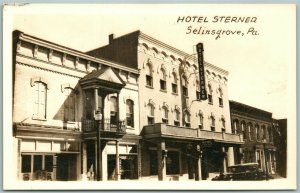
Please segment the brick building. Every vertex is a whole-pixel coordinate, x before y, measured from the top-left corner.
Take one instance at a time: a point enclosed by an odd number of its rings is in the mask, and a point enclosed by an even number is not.
[[[116,38],[113,34],[109,35],[109,44],[105,46],[89,51],[88,54],[95,57],[101,57],[124,64],[140,71],[139,83],[139,99],[141,147],[142,170],[141,179],[148,179],[170,180],[179,179],[193,179],[197,180],[210,178],[216,174],[226,171],[227,166],[234,164],[234,148],[238,148],[243,143],[239,135],[231,133],[231,125],[227,90],[228,86],[228,72],[225,70],[206,62],[205,65],[206,88],[208,92],[208,100],[200,101],[199,96],[200,89],[198,71],[198,64],[194,57],[190,55],[143,33],[139,30]]]

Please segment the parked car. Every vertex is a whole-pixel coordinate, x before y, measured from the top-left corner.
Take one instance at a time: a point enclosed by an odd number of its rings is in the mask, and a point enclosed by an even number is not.
[[[250,180],[248,181],[257,180],[263,180],[266,178],[266,174],[260,169],[258,163],[248,163],[244,164],[241,164],[230,166],[229,165],[228,170],[226,173],[222,173],[211,180],[216,181],[245,181]]]

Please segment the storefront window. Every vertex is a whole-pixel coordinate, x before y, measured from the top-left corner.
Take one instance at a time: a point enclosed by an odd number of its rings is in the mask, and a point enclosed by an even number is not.
[[[22,155],[22,165],[21,172],[24,173],[30,173],[31,171],[31,155]]]
[[[33,171],[35,172],[41,170],[42,170],[42,155],[34,155],[34,164]]]
[[[168,151],[166,161],[166,171],[167,175],[178,174],[180,173],[179,160],[179,152],[175,151]]]
[[[45,170],[48,172],[52,172],[53,170],[53,156],[51,155],[46,155],[45,158]]]

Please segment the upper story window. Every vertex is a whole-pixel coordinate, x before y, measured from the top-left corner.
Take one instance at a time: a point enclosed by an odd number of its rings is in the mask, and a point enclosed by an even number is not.
[[[254,132],[251,122],[250,124],[249,122],[248,126],[249,140],[253,140]]]
[[[233,121],[232,133],[235,134],[239,133],[238,130],[238,121],[236,120]]]
[[[154,120],[154,108],[153,104],[149,104],[147,105],[148,111],[148,125],[151,125],[155,123]]]
[[[223,107],[223,92],[221,88],[219,88],[219,106],[222,107]]]
[[[162,68],[160,71],[160,88],[162,91],[166,91],[167,87],[166,89],[166,73],[164,69]]]
[[[257,141],[261,140],[260,137],[260,129],[258,125],[255,125],[256,139]]]
[[[183,126],[187,127],[191,127],[190,122],[190,113],[187,111],[186,110],[184,114],[184,118],[185,124],[184,122],[185,125]]]
[[[133,127],[134,127],[134,110],[133,108],[134,104],[132,100],[128,99],[126,101],[126,126]]]
[[[208,86],[208,102],[209,104],[213,104],[212,90],[212,87],[209,83]]]
[[[187,79],[184,75],[182,78],[182,88],[183,96],[188,96],[188,84]]]
[[[175,73],[172,73],[172,93],[177,94],[178,92],[177,81],[177,77]]]
[[[146,66],[146,85],[150,87],[153,87],[153,77],[152,70],[152,66],[148,63]]]
[[[221,120],[222,124],[222,130],[225,130],[226,126],[226,121],[224,117],[222,116]]]
[[[166,124],[168,124],[168,111],[167,107],[163,106],[162,109],[162,122]]]
[[[44,82],[38,81],[36,81],[32,84],[34,88],[34,101],[33,114],[33,118],[36,119],[46,119],[46,110],[47,98],[47,86]]]
[[[262,129],[262,140],[265,140],[263,139],[267,140],[267,131],[265,126],[263,124]]]
[[[214,115],[212,115],[210,116],[211,120],[211,131],[215,131],[215,119]]]
[[[113,96],[111,97],[110,98],[110,124],[113,126],[117,126],[118,109],[117,108],[118,104],[117,97]]]
[[[176,126],[180,126],[180,111],[177,109],[175,109],[174,125]]]
[[[200,100],[200,84],[199,80],[196,80],[196,99],[199,100]]]
[[[63,92],[65,96],[64,109],[64,121],[69,121],[74,122],[75,120],[75,94],[73,89],[69,87],[66,87]]]
[[[269,142],[273,142],[273,133],[271,127],[268,127],[269,141]]]
[[[203,130],[201,129],[203,129],[203,124],[204,118],[202,113],[199,113],[199,129]]]
[[[243,137],[243,139],[247,139],[247,134],[245,124],[246,126],[245,122],[242,122],[241,125],[241,129]]]

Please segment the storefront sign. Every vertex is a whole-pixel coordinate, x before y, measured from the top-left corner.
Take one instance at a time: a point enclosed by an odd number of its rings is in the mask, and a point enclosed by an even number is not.
[[[211,140],[206,140],[201,142],[201,147],[204,148],[208,148],[213,146],[213,141]]]
[[[198,43],[196,46],[197,53],[198,57],[198,61],[199,75],[200,91],[200,100],[206,100],[207,98],[207,94],[205,80],[204,62],[203,54],[204,48],[203,50],[203,45],[202,43]]]

